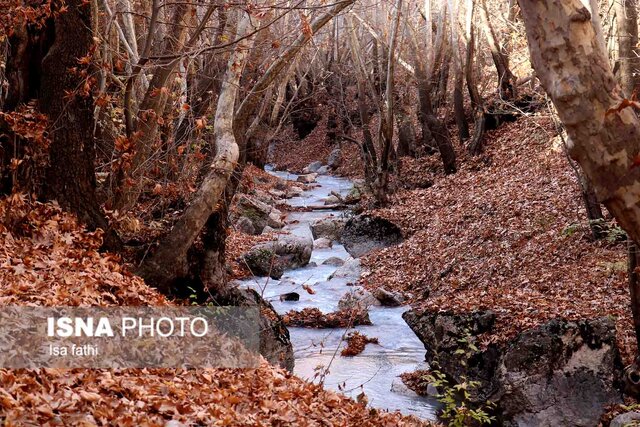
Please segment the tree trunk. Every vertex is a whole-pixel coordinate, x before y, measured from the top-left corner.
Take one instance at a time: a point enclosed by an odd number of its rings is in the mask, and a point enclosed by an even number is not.
[[[110,249],[117,249],[122,243],[110,227],[100,208],[95,191],[96,183],[94,166],[95,156],[95,147],[93,137],[93,99],[89,90],[83,93],[82,88],[86,81],[78,74],[69,70],[78,66],[78,59],[88,55],[93,44],[93,37],[91,31],[91,14],[90,5],[78,0],[71,0],[66,3],[68,10],[57,15],[54,21],[55,40],[42,62],[39,106],[41,111],[49,117],[50,121],[49,135],[51,139],[49,166],[45,173],[45,183],[41,193],[45,198],[57,200],[61,206],[77,214],[80,220],[92,228],[101,228],[106,231],[105,246]]]
[[[472,0],[467,0],[467,13],[465,27],[467,42],[465,68],[467,86],[475,119],[475,127],[473,136],[468,145],[469,152],[473,155],[477,155],[481,151],[485,130],[486,119],[483,100],[479,93],[474,70],[475,44],[475,33],[473,23],[474,6],[475,2]]]
[[[399,108],[396,113],[396,117],[398,129],[398,144],[397,153],[398,157],[406,156],[415,157],[415,144],[416,136],[412,121],[411,116]]]
[[[223,193],[239,159],[239,150],[233,132],[234,107],[240,80],[249,51],[255,38],[251,37],[240,42],[229,59],[217,104],[213,134],[216,146],[216,154],[208,173],[189,206],[166,237],[162,240],[158,249],[152,256],[147,258],[140,268],[139,274],[162,292],[171,294],[171,286],[176,277],[184,273],[187,252],[213,213],[219,209],[218,203],[224,200]],[[248,34],[252,29],[252,25],[259,25],[259,20],[251,17],[243,11],[239,21],[237,33],[239,37]]]
[[[500,99],[511,100],[516,97],[516,79],[509,67],[509,59],[507,54],[501,46],[490,19],[486,3],[486,0],[482,0],[480,10],[484,31],[488,41],[493,61],[497,71],[498,77],[498,88]]]
[[[640,73],[640,65],[639,60],[640,50],[637,46],[638,43],[637,0],[614,0],[618,35],[619,61],[619,81],[625,96],[630,99],[638,87],[639,79],[637,75]]]
[[[533,1],[519,0],[526,28],[532,62],[540,81],[552,100],[569,136],[568,147],[569,153],[579,164],[594,187],[597,197],[608,209],[633,241],[640,241],[640,168],[636,167],[640,146],[640,121],[634,107],[622,104],[621,90],[610,68],[607,53],[600,42],[597,28],[588,9],[578,0],[555,0]],[[633,292],[632,299],[635,325],[640,325],[638,296]],[[640,329],[635,331],[640,337]]]

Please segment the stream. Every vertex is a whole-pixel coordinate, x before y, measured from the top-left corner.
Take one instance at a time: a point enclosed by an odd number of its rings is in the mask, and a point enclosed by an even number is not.
[[[354,398],[364,391],[370,406],[380,409],[395,410],[424,419],[436,419],[437,402],[432,399],[418,396],[403,385],[398,375],[426,367],[424,360],[425,347],[401,317],[408,307],[391,307],[371,306],[368,312],[373,325],[350,328],[373,338],[378,338],[380,344],[368,344],[362,353],[353,357],[342,357],[339,352],[346,344],[343,340],[346,330],[342,328],[328,329],[317,329],[289,327],[295,358],[294,374],[306,380],[318,382],[324,371],[324,386]],[[326,313],[338,310],[338,301],[347,293],[360,288],[347,284],[356,282],[360,276],[328,279],[338,267],[321,264],[329,257],[338,257],[345,260],[351,257],[340,243],[333,242],[333,248],[313,249],[309,266],[287,271],[279,281],[265,277],[254,277],[239,281],[240,286],[253,288],[271,302],[278,313],[283,314],[291,310],[301,310],[308,307],[314,307]],[[315,188],[305,191],[301,196],[288,199],[288,205],[296,207],[319,206],[332,191],[346,197],[353,185],[348,179],[319,174]],[[310,224],[320,218],[343,215],[342,211],[324,209],[307,212],[293,212],[288,214],[284,231],[298,235],[311,235]],[[277,172],[267,167],[268,172],[283,179],[296,180],[297,175],[286,172]],[[293,302],[280,300],[280,295],[297,291],[301,300]],[[302,284],[311,285],[316,294],[310,294],[302,288]]]

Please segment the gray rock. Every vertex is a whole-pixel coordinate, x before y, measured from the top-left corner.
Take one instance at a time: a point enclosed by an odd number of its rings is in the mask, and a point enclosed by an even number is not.
[[[391,386],[390,391],[409,397],[418,397],[418,395],[405,384],[400,377],[395,377],[392,382]]]
[[[294,292],[291,292],[280,295],[280,299],[282,301],[290,301],[296,302],[294,301],[299,301],[300,297],[299,293]]]
[[[243,216],[250,219],[255,229],[255,234],[261,234],[263,230],[268,224],[269,215],[272,211],[272,207],[254,197],[243,194],[238,197],[237,205],[239,216]]]
[[[266,234],[268,233],[274,232],[278,231],[269,226],[266,226],[263,230],[262,234]]]
[[[318,175],[319,174],[314,173],[310,173],[310,174],[299,175],[297,179],[297,182],[303,183],[307,184],[315,182]]]
[[[383,306],[392,307],[396,307],[401,305],[404,303],[404,299],[402,295],[396,292],[391,292],[384,288],[380,287],[374,291],[373,295]]]
[[[311,223],[310,228],[314,239],[322,238],[323,237],[335,241],[339,241],[346,222],[346,218],[336,217],[329,217],[325,218],[319,219]]]
[[[259,331],[259,352],[263,356],[271,363],[286,369],[292,373],[294,366],[294,357],[293,350],[288,330],[282,321],[282,317],[278,314],[270,303],[262,298],[255,290],[249,289],[232,288],[226,296],[225,301],[219,301],[220,304],[224,305],[257,308],[259,315],[258,323],[254,327]]]
[[[321,161],[317,161],[310,163],[308,166],[303,169],[303,173],[306,174],[316,173],[323,165]]]
[[[365,310],[372,306],[380,305],[374,296],[369,292],[363,289],[357,289],[347,293],[342,296],[338,303],[339,310]]]
[[[331,168],[333,169],[338,168],[341,162],[341,151],[339,148],[335,148],[329,155],[327,159],[327,165]]]
[[[324,265],[335,266],[339,267],[343,265],[344,265],[345,261],[342,259],[338,257],[329,257],[331,258],[327,258],[322,264]]]
[[[263,203],[271,207],[275,204],[275,200],[273,196],[267,192],[263,191],[259,189],[256,189],[252,192],[251,197],[258,200]]]
[[[254,226],[251,220],[246,217],[242,216],[237,220],[235,224],[235,228],[239,231],[243,233],[251,235],[255,235],[256,231]]]
[[[274,250],[276,254],[286,261],[287,268],[296,268],[304,266],[308,264],[310,259],[313,248],[313,241],[307,237],[292,235],[283,235],[275,242],[265,243]]]
[[[279,229],[283,228],[285,224],[284,223],[281,219],[281,212],[276,209],[273,209],[270,213],[267,219],[267,226],[272,228],[273,229]]]
[[[354,257],[359,257],[368,253],[373,250],[396,245],[402,242],[402,231],[397,225],[383,218],[367,215],[358,215],[348,220],[345,225],[339,240],[344,246],[348,253]]]
[[[281,190],[273,189],[269,190],[269,192],[270,195],[277,199],[282,199],[286,198],[286,192]]]
[[[427,385],[427,389],[426,391],[428,396],[435,397],[437,397],[441,394],[440,393],[436,386],[430,383],[430,384]]]
[[[324,175],[329,174],[330,170],[330,168],[328,165],[324,165],[315,172],[321,175]]]
[[[293,186],[287,190],[287,197],[291,198],[292,197],[297,197],[301,196],[304,192],[305,191],[301,188],[297,186]]]
[[[471,401],[477,403],[491,400],[497,403],[498,416],[506,426],[596,426],[605,407],[621,401],[621,392],[616,388],[622,373],[622,366],[616,345],[614,320],[607,318],[576,322],[553,320],[541,326],[522,332],[512,341],[499,346],[494,344],[483,350],[472,351],[468,358],[455,357],[456,350],[470,351],[467,342],[473,343],[479,348],[479,335],[491,331],[496,316],[487,310],[465,314],[418,312],[411,310],[402,315],[404,319],[429,350],[426,354],[427,363],[437,359],[443,372],[460,383],[465,376],[467,380],[480,381],[480,386],[471,393]]]
[[[347,260],[346,260],[344,264],[335,271],[330,277],[330,279],[337,278],[358,279],[361,274],[361,267],[360,260],[352,258]]]
[[[314,245],[314,249],[324,249],[331,248],[332,246],[332,242],[330,239],[324,238],[320,238],[315,240],[314,239],[313,247]]]
[[[242,259],[253,275],[258,276],[268,276],[274,279],[280,279],[284,273],[285,265],[280,258],[271,247],[262,244],[255,247],[242,256]]]
[[[339,204],[342,202],[339,198],[334,195],[331,195],[324,199],[324,205],[334,205]]]
[[[636,426],[640,426],[640,412],[627,412],[617,416],[610,422],[609,427],[619,427]]]
[[[274,188],[277,191],[286,191],[288,188],[288,184],[285,180],[281,179],[280,179],[275,183]]]

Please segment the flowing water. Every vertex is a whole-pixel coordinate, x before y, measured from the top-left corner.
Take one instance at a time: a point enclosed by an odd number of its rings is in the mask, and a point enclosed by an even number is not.
[[[421,397],[402,386],[399,374],[426,367],[424,360],[425,347],[400,316],[408,307],[389,308],[373,306],[368,310],[373,326],[358,326],[352,329],[379,340],[379,345],[369,343],[362,353],[353,357],[344,357],[339,354],[344,345],[343,336],[349,331],[340,328],[330,329],[289,328],[295,356],[295,375],[316,382],[323,376],[325,387],[341,392],[354,398],[362,392],[366,394],[370,406],[381,409],[396,410],[425,419],[435,419],[436,401]],[[322,264],[327,258],[338,257],[345,260],[350,257],[341,244],[334,242],[333,247],[328,249],[314,249],[309,266],[287,271],[279,281],[259,276],[241,281],[241,285],[255,289],[273,304],[278,313],[283,314],[291,310],[300,310],[307,307],[316,307],[324,313],[337,311],[340,298],[358,288],[349,284],[357,282],[358,277],[328,279],[337,267]],[[291,206],[321,206],[332,191],[346,196],[352,187],[350,180],[321,174],[317,179],[317,186],[300,196],[287,200]],[[310,225],[315,219],[343,215],[341,211],[317,210],[309,212],[292,212],[287,217],[287,225],[283,231],[299,235],[311,235]],[[279,295],[293,291],[300,295],[300,300],[294,302],[280,301]],[[289,173],[269,171],[275,175],[285,179],[295,180],[297,176]],[[302,288],[302,284],[308,284],[316,291],[311,295]]]

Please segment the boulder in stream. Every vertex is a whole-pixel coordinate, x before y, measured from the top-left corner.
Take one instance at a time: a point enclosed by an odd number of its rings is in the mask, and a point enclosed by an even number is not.
[[[293,302],[301,300],[300,299],[300,294],[296,292],[290,292],[281,295],[280,298],[281,301],[289,301]]]
[[[345,261],[342,259],[338,257],[330,257],[321,263],[324,265],[326,265],[339,267],[343,265],[344,265]]]
[[[338,303],[338,309],[342,311],[347,310],[367,310],[369,307],[379,305],[378,300],[369,292],[363,289],[357,289],[347,293],[342,296]]]
[[[441,371],[456,382],[479,380],[480,386],[471,392],[471,402],[477,404],[490,400],[497,404],[496,413],[504,426],[596,426],[606,406],[621,402],[620,382],[622,367],[616,344],[614,321],[609,317],[575,322],[555,320],[521,333],[510,342],[491,345],[473,352],[466,342],[481,348],[479,335],[492,332],[495,316],[490,310],[464,314],[421,312],[412,310],[403,314],[404,319],[429,350],[426,354],[427,362],[437,361]],[[456,354],[459,349],[468,356]]]
[[[243,255],[243,259],[246,264],[252,273],[257,276],[269,276],[275,279],[282,277],[284,270],[296,268],[304,266],[308,264],[311,257],[311,253],[313,249],[313,242],[310,238],[292,235],[284,235],[279,237],[277,241],[262,243],[255,246]]]
[[[341,204],[342,202],[342,200],[336,196],[335,195],[331,195],[323,199],[323,202],[325,206],[329,206]]]
[[[323,166],[322,162],[318,161],[314,161],[304,168],[303,171],[304,174],[309,174],[318,172],[319,169]]]
[[[351,259],[346,260],[342,266],[337,269],[329,278],[330,280],[335,278],[350,279],[356,280],[360,278],[361,272],[361,263],[359,259],[349,258]]]
[[[313,173],[308,173],[310,174],[299,175],[297,179],[297,182],[303,183],[307,184],[315,182],[318,175],[319,174]]]
[[[384,306],[390,307],[394,307],[401,306],[404,302],[404,297],[399,293],[390,291],[382,287],[380,287],[374,291],[373,296]]]
[[[327,238],[334,241],[339,241],[343,230],[347,220],[342,217],[333,217],[329,217],[323,218],[313,221],[310,226],[311,231],[314,239],[323,238]]]
[[[313,245],[315,250],[316,249],[327,249],[332,247],[332,242],[330,239],[326,238],[322,237],[324,238],[315,239]]]
[[[265,244],[261,244],[254,247],[242,256],[242,259],[252,274],[256,276],[268,276],[274,279],[280,279],[284,272],[285,266],[273,249]]]
[[[238,197],[237,206],[237,217],[247,217],[252,223],[255,230],[255,234],[261,234],[264,229],[269,223],[269,216],[273,209],[271,206],[257,199],[257,198],[243,194]]]
[[[344,246],[348,253],[354,257],[360,257],[375,249],[383,248],[396,245],[402,242],[403,238],[401,229],[395,224],[384,218],[364,214],[353,217],[347,221],[340,237],[340,241]]]
[[[315,172],[322,175],[324,175],[329,174],[330,170],[330,168],[328,165],[324,165]]]

